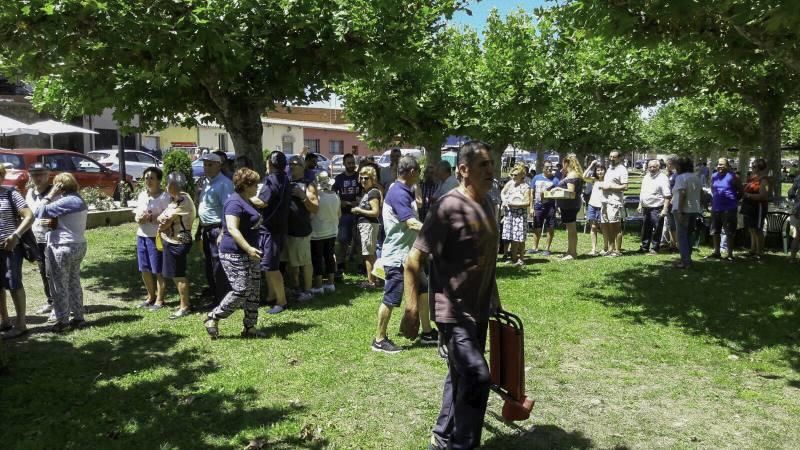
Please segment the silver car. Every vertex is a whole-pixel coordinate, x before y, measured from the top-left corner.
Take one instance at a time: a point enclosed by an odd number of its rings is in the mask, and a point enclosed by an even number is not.
[[[126,174],[131,176],[135,179],[141,178],[145,169],[149,167],[162,167],[162,162],[148,153],[136,150],[125,150],[125,160]],[[112,149],[90,151],[87,155],[95,160],[102,165],[114,171],[119,171],[118,150]]]

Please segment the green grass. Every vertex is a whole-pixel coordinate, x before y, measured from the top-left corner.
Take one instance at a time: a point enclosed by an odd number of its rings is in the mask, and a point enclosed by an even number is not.
[[[90,231],[90,250],[82,268],[91,328],[57,336],[43,332],[43,317],[30,317],[36,329],[28,339],[6,344],[11,369],[0,377],[0,420],[4,433],[3,448],[165,448],[241,448],[258,438],[269,448],[349,448],[424,449],[438,410],[445,367],[432,348],[413,347],[393,357],[369,351],[380,294],[354,289],[354,277],[336,293],[275,317],[261,315],[260,326],[270,336],[262,340],[239,340],[242,312],[221,323],[222,339],[210,342],[201,325],[201,314],[170,322],[167,311],[147,312],[132,308],[144,297],[135,265],[133,225]],[[670,270],[669,257],[630,255],[618,259],[584,258],[567,263],[533,257],[522,270],[500,264],[497,277],[504,307],[522,316],[526,329],[527,391],[537,401],[530,420],[511,425],[499,420],[502,401],[492,394],[483,437],[484,448],[800,448],[800,352],[798,328],[800,290],[796,282],[798,269],[779,254],[769,254],[761,264],[742,260],[730,264],[699,261],[691,272]],[[27,266],[25,276],[32,311],[41,304],[40,283],[32,266]],[[202,283],[197,251],[193,252],[193,283]],[[560,230],[552,249],[561,251],[566,243]],[[588,235],[580,235],[580,253],[588,251]],[[627,235],[625,248],[634,249],[636,238]],[[392,318],[390,331],[398,330],[398,317]]]

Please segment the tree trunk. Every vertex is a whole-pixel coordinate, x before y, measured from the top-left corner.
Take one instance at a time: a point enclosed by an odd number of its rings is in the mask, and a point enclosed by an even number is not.
[[[247,104],[236,107],[231,107],[223,112],[222,122],[226,129],[230,134],[235,148],[235,152],[237,156],[243,155],[248,157],[253,163],[255,169],[259,174],[263,176],[266,168],[264,163],[262,137],[263,131],[261,116],[263,109],[257,105]]]
[[[536,164],[535,169],[537,174],[543,173],[542,172],[544,162],[545,154],[544,146],[542,145],[541,145],[537,147],[536,154]]]
[[[441,140],[431,139],[430,142],[425,144],[426,152],[425,157],[425,161],[426,165],[432,165],[438,163],[441,159]]]
[[[739,148],[737,155],[737,162],[739,174],[742,179],[746,178],[749,167],[749,151],[744,148]]]
[[[780,186],[781,152],[781,135],[783,118],[785,106],[785,100],[779,95],[771,93],[763,95],[758,98],[755,106],[758,113],[761,138],[761,147],[771,179],[769,184],[770,196],[777,199],[781,192]]]

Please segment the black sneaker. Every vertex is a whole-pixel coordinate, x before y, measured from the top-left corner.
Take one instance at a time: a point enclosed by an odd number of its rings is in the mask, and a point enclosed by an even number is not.
[[[439,334],[436,329],[432,329],[429,333],[421,333],[419,337],[420,343],[427,345],[434,345],[438,344],[439,340]]]
[[[388,337],[379,342],[373,340],[371,347],[372,350],[378,352],[382,352],[390,354],[395,354],[401,352],[403,349],[395,345]]]

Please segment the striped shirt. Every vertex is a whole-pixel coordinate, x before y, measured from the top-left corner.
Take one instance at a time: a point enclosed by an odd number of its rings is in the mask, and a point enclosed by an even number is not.
[[[16,230],[19,214],[22,209],[28,208],[27,204],[22,196],[18,191],[9,189],[4,187],[0,187],[0,241],[3,241],[13,234]],[[14,213],[14,206],[16,206],[17,214]],[[13,200],[13,206],[11,202]]]

